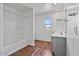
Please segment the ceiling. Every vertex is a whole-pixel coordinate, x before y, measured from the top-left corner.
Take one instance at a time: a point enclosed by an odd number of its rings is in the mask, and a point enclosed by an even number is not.
[[[32,9],[33,8],[30,8],[26,6],[22,5],[19,3],[4,3],[4,6],[9,6],[19,10],[24,11]]]
[[[54,5],[54,3],[50,4],[52,3],[28,3],[26,4],[22,4],[24,5],[34,9],[35,13],[42,13],[51,12],[55,12],[57,10],[55,9],[62,10],[64,6],[63,4],[58,4]]]
[[[33,8],[36,14],[43,13],[54,12],[58,11],[62,11],[64,8],[64,6],[68,7],[76,5],[79,5],[79,4],[75,3],[55,3],[57,4],[53,3],[23,3],[23,5],[29,7],[29,8]]]
[[[33,8],[33,9],[36,14],[45,13],[53,12],[62,11],[64,10],[64,7],[69,8],[67,9],[72,8],[73,8],[76,6],[78,6],[78,7],[76,7],[77,9],[79,7],[78,3],[55,3],[57,4],[53,3],[19,3],[21,4],[14,3],[16,4],[12,3],[14,4],[10,3],[8,4],[4,4],[7,5],[8,5],[15,8],[23,11],[30,10]]]

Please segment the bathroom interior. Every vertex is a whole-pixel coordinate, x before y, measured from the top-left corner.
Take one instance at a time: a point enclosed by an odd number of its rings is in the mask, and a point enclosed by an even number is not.
[[[79,45],[78,47],[79,43],[79,3],[0,3],[0,28],[1,26],[0,31],[0,56],[79,56]],[[49,45],[45,43],[41,43],[42,42],[50,42],[51,47],[51,49],[49,49],[50,47]],[[46,48],[39,48],[44,44],[44,46],[49,46]],[[29,51],[27,48],[28,46],[33,46],[33,47],[29,47]],[[35,47],[36,45],[37,43],[37,46],[40,45],[38,46],[40,47]],[[28,50],[26,54],[26,50],[27,49]],[[44,50],[43,52],[42,54],[42,50]],[[24,47],[26,47],[26,49],[25,49]],[[33,48],[33,52],[32,49],[32,48]],[[40,43],[38,43],[39,41]],[[49,51],[50,50],[52,51]],[[20,52],[17,52],[18,51]]]

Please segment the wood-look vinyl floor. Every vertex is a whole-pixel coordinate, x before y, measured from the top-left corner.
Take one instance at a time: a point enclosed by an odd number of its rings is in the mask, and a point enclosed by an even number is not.
[[[33,46],[29,45],[25,47],[14,53],[9,56],[52,56],[52,47],[51,42],[47,42],[43,41],[35,40],[35,46]]]

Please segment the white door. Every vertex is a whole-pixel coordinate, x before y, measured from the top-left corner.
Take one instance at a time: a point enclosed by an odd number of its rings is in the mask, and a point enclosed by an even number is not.
[[[68,18],[67,27],[67,55],[75,56],[79,56],[79,14],[75,15],[77,16],[71,16]]]

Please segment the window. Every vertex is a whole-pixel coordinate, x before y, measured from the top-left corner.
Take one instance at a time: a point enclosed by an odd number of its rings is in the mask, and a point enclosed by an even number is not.
[[[52,17],[48,16],[45,18],[45,24],[46,30],[51,30],[52,26]]]

